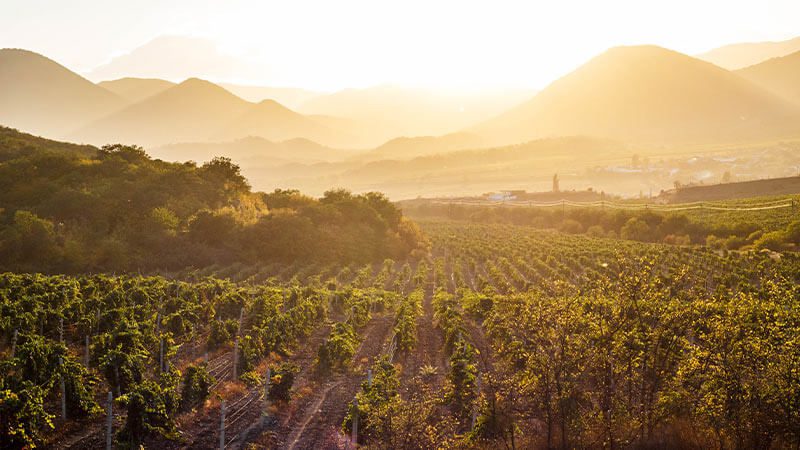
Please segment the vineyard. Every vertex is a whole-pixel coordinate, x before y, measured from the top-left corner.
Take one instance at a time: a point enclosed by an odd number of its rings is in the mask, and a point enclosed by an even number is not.
[[[439,448],[798,448],[800,439],[800,258],[795,253],[719,252],[706,247],[675,246],[561,233],[517,226],[433,221],[419,223],[432,245],[428,254],[403,260],[346,266],[318,263],[221,265],[149,276],[0,274],[0,448],[99,448],[279,448],[283,449],[366,448],[420,449]]]

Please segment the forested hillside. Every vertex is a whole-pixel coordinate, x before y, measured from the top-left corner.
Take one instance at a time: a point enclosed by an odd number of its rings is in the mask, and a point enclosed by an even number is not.
[[[401,212],[380,193],[353,195],[343,190],[329,191],[322,199],[313,199],[295,191],[277,191],[269,194],[253,192],[236,164],[226,158],[216,158],[199,166],[195,162],[173,163],[152,159],[138,146],[109,145],[100,149],[50,141],[3,128],[0,137],[0,270],[66,272],[178,269],[220,263],[312,260],[326,262],[363,262],[405,256],[424,243],[413,225],[403,219]]]

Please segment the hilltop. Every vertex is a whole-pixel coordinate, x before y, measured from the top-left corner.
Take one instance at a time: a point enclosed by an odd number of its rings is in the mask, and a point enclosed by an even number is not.
[[[518,142],[537,137],[572,135],[589,135],[638,142],[661,143],[702,143],[774,138],[800,134],[800,110],[739,76],[711,64],[680,53],[654,46],[615,47],[594,58],[576,70],[556,81],[531,99],[501,115],[472,129],[476,133],[497,141]]]
[[[123,106],[126,102],[122,98],[80,76],[54,61],[34,52],[18,49],[0,49],[0,124],[26,130],[31,133],[61,136],[82,124],[107,114]]]
[[[698,58],[730,70],[734,70],[743,68],[760,63],[772,58],[784,56],[794,52],[800,51],[800,36],[786,41],[742,43],[736,43],[720,47],[701,54],[697,56]]]
[[[789,55],[768,60],[759,64],[755,65],[736,71],[736,73],[747,79],[752,81],[779,96],[800,105],[800,50]]]

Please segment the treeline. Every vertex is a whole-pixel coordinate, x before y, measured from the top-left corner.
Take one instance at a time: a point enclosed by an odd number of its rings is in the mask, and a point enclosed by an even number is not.
[[[752,216],[731,219],[729,214],[718,220],[707,218],[701,220],[682,212],[657,212],[650,210],[625,210],[594,208],[567,208],[556,207],[552,209],[443,204],[427,202],[409,202],[402,207],[407,215],[419,219],[446,219],[488,224],[493,223],[521,225],[544,229],[554,229],[571,234],[585,234],[596,237],[618,238],[643,242],[664,243],[678,245],[700,244],[716,249],[737,250],[751,249],[796,250],[800,245],[800,220],[796,220],[774,230],[768,229]]]
[[[380,193],[355,195],[343,190],[329,191],[320,199],[309,198],[296,191],[252,192],[239,167],[227,158],[216,158],[199,166],[193,162],[171,163],[150,158],[139,146],[110,145],[100,149],[50,141],[0,127],[0,270],[60,272],[163,270],[208,266],[215,263],[304,261],[350,263],[382,260],[387,257],[402,258],[427,244],[414,224],[404,219],[399,209]]]

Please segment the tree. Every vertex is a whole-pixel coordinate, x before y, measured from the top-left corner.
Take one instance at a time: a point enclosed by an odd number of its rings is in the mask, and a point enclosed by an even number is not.
[[[651,230],[648,224],[644,221],[636,217],[631,217],[620,230],[620,236],[624,239],[642,241],[649,241],[651,238]]]

